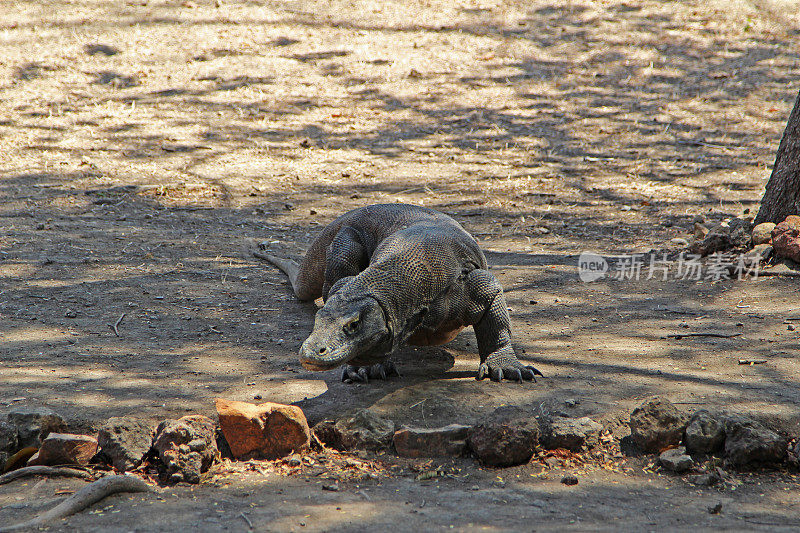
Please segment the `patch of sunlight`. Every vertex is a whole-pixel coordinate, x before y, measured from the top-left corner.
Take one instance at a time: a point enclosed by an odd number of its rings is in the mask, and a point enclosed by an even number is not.
[[[72,337],[69,334],[54,328],[36,327],[29,327],[25,328],[17,328],[11,331],[2,333],[0,339],[4,342],[42,342],[67,339]]]
[[[19,263],[15,264],[8,264],[0,265],[0,278],[11,278],[28,277],[34,275],[36,270],[35,265],[28,263]]]
[[[300,379],[291,379],[282,384],[274,389],[274,391],[270,391],[270,401],[277,401],[285,403],[290,403],[318,396],[324,393],[328,390],[327,383],[322,380]]]

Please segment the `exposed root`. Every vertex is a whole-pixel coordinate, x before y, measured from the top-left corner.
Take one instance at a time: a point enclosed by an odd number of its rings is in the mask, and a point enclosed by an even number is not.
[[[78,477],[87,478],[91,475],[86,471],[69,468],[64,468],[44,466],[28,466],[0,475],[0,485],[2,485],[23,477],[39,475],[52,476]]]
[[[84,487],[55,507],[39,515],[31,520],[6,527],[0,528],[0,533],[7,533],[31,528],[35,528],[76,513],[112,494],[123,492],[143,492],[151,490],[150,486],[139,478],[131,476],[108,476],[95,481]]]

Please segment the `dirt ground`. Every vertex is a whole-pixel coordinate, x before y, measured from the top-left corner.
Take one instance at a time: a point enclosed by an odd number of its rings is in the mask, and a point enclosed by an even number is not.
[[[123,413],[156,420],[192,413],[214,416],[213,398],[300,403],[312,422],[368,406],[401,423],[425,426],[471,422],[500,405],[594,417],[622,437],[628,411],[650,395],[664,395],[686,411],[705,408],[751,413],[789,432],[800,432],[800,349],[796,278],[765,277],[750,281],[660,279],[579,281],[578,254],[588,249],[608,256],[682,247],[671,239],[689,238],[695,216],[712,221],[755,213],[800,79],[800,2],[792,0],[674,2],[605,0],[568,2],[479,0],[445,1],[50,1],[3,1],[0,17],[0,411],[21,404],[50,406],[83,431]],[[393,471],[326,491],[311,473],[248,472],[197,487],[175,486],[155,494],[115,496],[57,526],[53,530],[170,531],[180,528],[210,531],[263,531],[534,530],[794,529],[800,521],[800,489],[788,473],[739,474],[721,488],[696,488],[681,478],[650,471],[647,459],[629,458],[616,471],[530,465],[506,470],[481,469],[471,459],[444,463],[454,475],[423,482]],[[548,376],[535,384],[475,382],[478,359],[471,330],[443,348],[407,349],[395,357],[403,377],[366,385],[342,384],[338,372],[312,373],[299,367],[296,351],[311,328],[315,306],[294,301],[284,276],[248,253],[254,242],[269,241],[272,251],[299,257],[320,227],[348,209],[379,202],[411,202],[448,212],[476,236],[506,291],[519,352]],[[81,481],[52,478],[0,486],[0,524],[26,519]],[[581,482],[572,488],[559,483],[562,473],[576,471]],[[674,336],[691,332],[741,334],[726,338]],[[767,360],[763,365],[741,366],[738,359]],[[720,515],[706,509],[722,501]]]

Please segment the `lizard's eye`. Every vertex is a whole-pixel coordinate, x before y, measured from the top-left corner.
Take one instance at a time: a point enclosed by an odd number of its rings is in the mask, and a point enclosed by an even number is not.
[[[352,317],[344,324],[343,329],[346,335],[352,335],[357,332],[361,325],[360,318],[357,314],[356,316]]]

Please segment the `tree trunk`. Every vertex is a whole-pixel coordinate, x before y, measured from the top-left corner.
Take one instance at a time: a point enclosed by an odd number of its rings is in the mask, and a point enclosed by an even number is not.
[[[800,93],[789,118],[779,146],[771,176],[766,186],[760,209],[755,219],[755,223],[769,222],[780,223],[789,215],[800,215]]]

